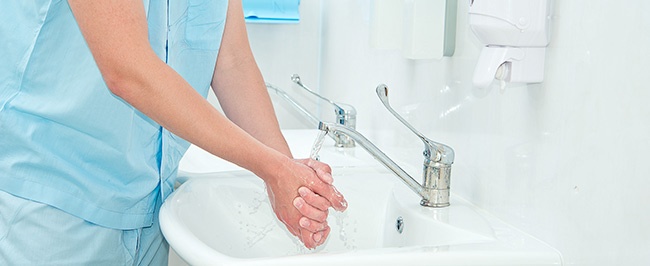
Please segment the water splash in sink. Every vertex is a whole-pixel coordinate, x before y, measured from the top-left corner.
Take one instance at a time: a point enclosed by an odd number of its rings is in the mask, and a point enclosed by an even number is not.
[[[353,236],[356,231],[356,221],[351,222],[348,217],[348,214],[345,212],[335,212],[330,214],[332,215],[336,221],[336,225],[338,228],[338,235],[339,239],[342,243],[346,250],[356,250],[357,248],[356,242]],[[347,229],[353,229],[349,236],[347,230]]]

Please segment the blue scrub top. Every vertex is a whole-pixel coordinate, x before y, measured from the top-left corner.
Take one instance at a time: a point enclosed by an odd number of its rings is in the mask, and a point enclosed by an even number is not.
[[[190,144],[166,130],[109,91],[94,61],[66,0],[32,0],[28,1],[5,1],[0,11],[0,189],[15,195],[51,205],[95,224],[118,229],[132,229],[151,225],[156,202],[160,195],[166,196],[172,191],[179,160]],[[187,0],[183,1],[143,0],[148,19],[150,44],[158,56],[181,75],[203,96],[207,96],[226,20],[227,0]]]

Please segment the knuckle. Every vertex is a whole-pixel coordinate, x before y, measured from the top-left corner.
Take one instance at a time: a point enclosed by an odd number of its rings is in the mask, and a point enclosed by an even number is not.
[[[304,215],[308,215],[312,210],[307,206],[306,205],[302,206],[299,210],[300,214]]]
[[[314,223],[314,224],[311,229],[312,229],[314,233],[315,232],[321,231],[324,227],[325,226],[321,223]]]
[[[326,221],[328,214],[327,212],[318,212],[317,216],[317,220],[320,222],[322,222]]]
[[[315,197],[314,197],[315,195],[310,189],[309,192],[305,193],[303,197],[304,200],[308,202],[312,202],[315,201]]]

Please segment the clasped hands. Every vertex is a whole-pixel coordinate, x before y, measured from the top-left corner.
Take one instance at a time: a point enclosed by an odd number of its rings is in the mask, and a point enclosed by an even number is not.
[[[289,231],[300,239],[308,249],[312,249],[324,243],[328,236],[330,231],[327,221],[329,206],[338,211],[344,211],[347,207],[347,203],[343,197],[332,184],[331,168],[327,164],[311,159],[294,159],[286,162],[279,170],[274,179],[266,181],[267,191],[273,209],[278,219],[283,222]]]

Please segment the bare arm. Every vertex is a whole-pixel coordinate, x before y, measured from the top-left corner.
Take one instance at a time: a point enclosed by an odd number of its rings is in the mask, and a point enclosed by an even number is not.
[[[225,158],[255,172],[274,171],[270,169],[264,169],[265,165],[251,162],[245,159],[246,154],[254,151],[264,151],[259,154],[266,160],[278,163],[284,161],[286,157],[263,145],[225,118],[197,93],[191,87],[182,77],[158,58],[150,47],[147,36],[147,27],[144,9],[140,1],[125,0],[103,1],[88,1],[70,0],[70,4],[80,27],[107,85],[112,92],[172,132],[218,156]],[[228,141],[221,141],[212,137],[215,132],[221,132]],[[248,149],[241,152],[225,152],[239,150],[243,147]]]
[[[244,130],[263,143],[292,158],[291,152],[280,130],[272,104],[262,76],[256,63],[249,45],[243,13],[241,0],[229,1],[227,20],[219,53],[211,85],[227,117]],[[312,232],[323,231],[322,239],[326,239],[329,228],[325,220],[329,205],[325,199],[309,190],[310,189],[301,190],[301,198],[294,199],[294,204],[305,217],[310,217],[308,222],[304,217],[301,222],[307,222],[308,226],[303,226]],[[297,161],[314,169],[319,177],[328,184],[332,184],[331,170],[328,165],[309,159],[302,159]],[[308,233],[293,231],[295,235]],[[275,197],[270,192],[269,197]],[[302,238],[308,238],[305,234]]]
[[[284,153],[266,145],[247,133],[218,112],[179,75],[157,57],[149,45],[144,7],[141,1],[125,0],[69,0],[72,10],[105,81],[112,93],[121,98],[175,134],[216,155],[252,171],[273,187],[279,196],[276,201],[280,208],[279,217],[289,226],[297,228],[301,216],[291,204],[298,193],[298,188],[304,186],[321,195],[326,195],[336,208],[345,208],[335,202],[344,202],[341,195],[335,192],[331,186],[321,181],[309,167],[297,163]],[[310,239],[301,238],[308,246]]]
[[[262,76],[253,57],[246,31],[241,3],[241,1],[230,1],[229,6],[223,40],[212,81],[212,87],[227,117],[258,140],[290,156],[290,152],[286,142],[280,131],[276,116]]]

